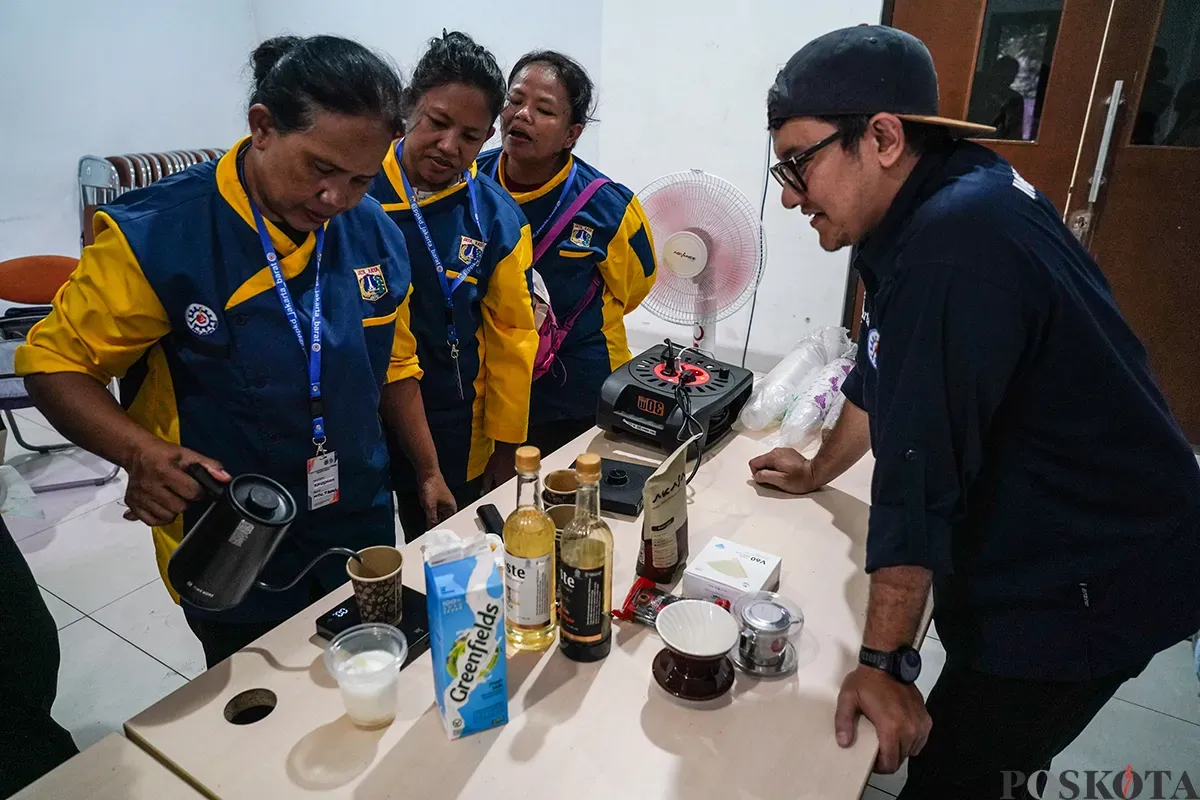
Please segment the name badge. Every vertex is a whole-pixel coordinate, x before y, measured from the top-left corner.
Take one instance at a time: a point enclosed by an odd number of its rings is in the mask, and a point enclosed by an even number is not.
[[[338,464],[336,452],[331,451],[309,459],[307,463],[307,488],[309,510],[315,510],[336,503],[340,498]]]

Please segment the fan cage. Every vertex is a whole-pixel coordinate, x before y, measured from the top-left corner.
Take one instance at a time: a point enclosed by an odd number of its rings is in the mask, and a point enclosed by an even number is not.
[[[765,245],[762,223],[746,196],[728,181],[700,170],[689,170],[662,176],[637,194],[650,224],[658,267],[656,283],[643,305],[658,317],[675,324],[694,325],[702,320],[719,321],[737,312],[753,295],[761,279],[765,260]],[[708,264],[697,280],[678,276],[667,268],[664,256],[666,241],[680,231],[689,231],[699,236],[708,248]]]

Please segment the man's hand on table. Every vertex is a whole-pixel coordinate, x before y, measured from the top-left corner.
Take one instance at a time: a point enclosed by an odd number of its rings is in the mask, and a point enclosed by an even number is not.
[[[887,774],[894,773],[907,758],[919,754],[927,741],[932,727],[932,721],[925,707],[922,695],[915,685],[904,685],[883,671],[869,666],[859,666],[844,679],[838,698],[835,719],[836,736],[839,746],[848,747],[854,744],[857,716],[862,713],[875,725],[879,742],[879,751],[874,768],[876,772]]]
[[[773,487],[792,494],[805,494],[813,491],[820,487],[815,475],[812,461],[791,448],[777,448],[753,459],[749,463],[753,479],[758,484]]]

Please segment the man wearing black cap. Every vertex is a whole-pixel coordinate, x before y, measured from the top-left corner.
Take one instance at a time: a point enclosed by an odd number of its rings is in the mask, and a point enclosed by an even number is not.
[[[1063,224],[1053,205],[992,150],[953,138],[991,129],[937,116],[937,81],[931,57],[920,40],[892,28],[860,26],[826,34],[795,53],[768,94],[768,111],[784,205],[806,213],[827,251],[854,244],[866,294],[856,367],[844,384],[845,411],[813,460],[783,448],[751,461],[755,481],[795,493],[811,492],[842,473],[870,448],[875,457],[866,564],[872,582],[859,667],[844,681],[834,718],[839,744],[850,746],[858,713],[872,720],[880,738],[877,770],[892,773],[911,755],[905,799],[1021,797],[1012,775],[1046,769],[1125,681],[1139,673],[1154,655],[1200,628],[1200,467],[1149,371],[1144,349],[1121,317],[1102,272]],[[931,586],[936,623],[948,660],[926,704],[912,683],[921,667],[913,645]]]

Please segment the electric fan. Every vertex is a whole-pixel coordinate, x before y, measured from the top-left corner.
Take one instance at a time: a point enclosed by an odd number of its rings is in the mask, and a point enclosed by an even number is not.
[[[661,177],[638,194],[655,242],[658,271],[656,282],[642,306],[668,322],[693,326],[693,347],[681,349],[669,340],[642,353],[613,372],[602,386],[596,421],[602,429],[627,433],[653,441],[669,452],[694,435],[701,434],[698,451],[728,432],[751,391],[754,376],[746,369],[719,361],[704,351],[713,349],[716,322],[733,314],[753,295],[763,272],[764,248],[761,223],[747,199],[731,183],[697,169]]]
[[[692,326],[694,348],[712,350],[715,339],[715,323],[732,315],[751,298],[761,279],[765,257],[761,222],[746,197],[733,184],[699,169],[662,176],[641,191],[638,196],[649,221],[659,268],[655,285],[642,305],[652,313],[669,322]]]

